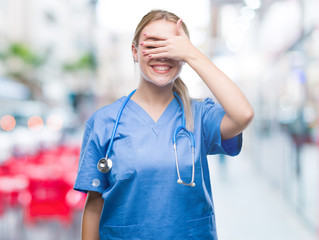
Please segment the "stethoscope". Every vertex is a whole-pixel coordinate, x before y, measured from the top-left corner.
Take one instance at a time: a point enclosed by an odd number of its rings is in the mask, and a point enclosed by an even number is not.
[[[177,98],[182,109],[182,125],[179,126],[175,129],[173,137],[173,144],[175,156],[175,160],[178,178],[177,183],[193,187],[195,187],[194,176],[195,178],[195,144],[194,137],[192,133],[186,129],[185,123],[185,119],[184,108],[181,100],[179,96],[174,92],[173,92],[175,97]],[[181,178],[178,163],[177,150],[177,146],[176,141],[177,135],[182,131],[184,131],[186,135],[189,139],[191,144],[192,154],[192,177],[191,182],[187,183],[184,182]],[[121,116],[124,109],[127,103],[133,94],[135,93],[136,89],[130,93],[125,99],[121,106],[116,118],[109,144],[107,148],[106,154],[104,158],[100,159],[97,164],[97,169],[102,173],[106,173],[110,171],[113,165],[112,160],[108,158],[109,155],[111,151],[115,136]]]

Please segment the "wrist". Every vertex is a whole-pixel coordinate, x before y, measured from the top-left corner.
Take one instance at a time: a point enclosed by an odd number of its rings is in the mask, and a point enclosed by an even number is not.
[[[192,45],[192,46],[191,50],[187,52],[187,57],[185,58],[185,62],[192,67],[193,66],[195,66],[198,61],[203,57],[203,54],[199,49]]]

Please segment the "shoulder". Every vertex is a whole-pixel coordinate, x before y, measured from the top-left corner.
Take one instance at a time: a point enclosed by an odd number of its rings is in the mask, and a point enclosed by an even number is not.
[[[96,125],[104,124],[106,123],[115,121],[117,114],[123,102],[125,97],[122,97],[110,104],[102,107],[93,113],[87,121],[86,123],[87,127],[91,128],[92,129],[96,127]]]
[[[206,97],[208,98],[197,99],[193,99],[191,100],[192,106],[193,111],[196,112],[204,112],[211,108],[218,106],[220,105],[216,102],[211,98]]]
[[[197,122],[202,122],[203,124],[207,123],[208,125],[221,121],[225,113],[225,112],[221,105],[216,101],[216,102],[211,98],[206,98],[202,99],[192,100],[192,111],[194,119]]]

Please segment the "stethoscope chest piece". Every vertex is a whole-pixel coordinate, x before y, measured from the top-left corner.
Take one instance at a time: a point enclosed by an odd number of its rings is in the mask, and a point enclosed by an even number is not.
[[[111,151],[115,136],[117,130],[121,115],[127,103],[130,98],[134,93],[137,90],[133,90],[126,98],[122,104],[122,105],[117,115],[115,123],[113,129],[109,144],[107,148],[106,154],[105,157],[100,159],[97,164],[97,169],[102,173],[106,173],[110,171],[112,167],[112,159],[111,161],[108,157]]]
[[[182,109],[182,125],[178,126],[175,130],[174,134],[173,135],[173,143],[174,151],[175,155],[176,167],[178,178],[177,183],[182,184],[188,186],[195,187],[195,182],[194,184],[195,176],[195,142],[194,137],[192,133],[186,129],[185,124],[185,118],[184,109],[182,101],[178,95],[174,92],[173,93],[179,102]],[[191,182],[188,183],[183,181],[181,178],[178,164],[177,147],[177,142],[176,144],[177,136],[180,131],[185,131],[184,132],[191,142],[192,152],[192,177]],[[135,90],[129,94],[126,98],[122,104],[118,113],[116,119],[111,136],[107,149],[105,157],[100,159],[97,164],[97,166],[98,170],[102,173],[106,173],[110,171],[112,167],[112,161],[108,157],[111,151],[115,136],[119,123],[122,113],[127,103],[136,90]]]
[[[103,158],[99,160],[97,166],[98,170],[102,173],[106,173],[110,171],[112,167],[112,160],[111,160],[107,158]]]

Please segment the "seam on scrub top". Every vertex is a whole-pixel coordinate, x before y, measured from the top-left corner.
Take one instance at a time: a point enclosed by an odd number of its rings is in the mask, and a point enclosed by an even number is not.
[[[99,153],[100,153],[101,157],[104,157],[105,155],[106,154],[102,152],[101,149],[102,146],[99,144],[98,145],[98,141],[97,141],[95,132],[91,126],[89,124],[88,126],[91,130],[91,134],[90,136],[97,148]],[[107,144],[107,141],[106,142]],[[105,151],[106,153],[106,150]]]
[[[224,114],[222,115],[220,119],[217,118],[215,119],[218,119],[218,123],[217,121],[219,132],[218,130],[217,143],[214,143],[214,151],[216,150],[218,145],[220,145],[223,151],[223,152],[227,154],[223,146],[222,147],[222,143],[223,139],[222,141],[221,131],[220,126],[221,128],[221,122],[226,113],[223,109]]]
[[[204,106],[208,99],[207,97],[202,103],[201,106],[201,130],[203,133],[205,143],[206,141],[207,143],[206,138],[205,131],[203,131],[204,121],[203,121],[207,111],[204,111]],[[205,145],[206,147],[206,144]]]
[[[106,156],[105,155],[101,150],[101,146],[98,144],[97,143],[95,136],[97,135],[93,134],[93,130],[92,132],[92,140],[93,140],[95,144],[98,149],[98,150],[102,157]]]
[[[158,134],[157,130],[158,132],[164,126],[174,117],[181,107],[179,103],[178,106],[175,111],[172,111],[172,114],[168,116],[166,121],[164,121],[160,124],[159,124],[153,120],[152,126],[150,126],[145,118],[146,117],[141,117],[130,104],[126,105],[148,126],[157,136]],[[138,104],[133,100],[130,99],[129,103],[130,102],[131,102],[136,105],[144,111],[148,117],[148,118],[152,119],[150,115]],[[175,100],[173,99],[167,107]],[[162,114],[168,109],[166,108]],[[161,117],[164,115],[161,115],[160,119]],[[177,99],[176,101],[178,101]]]
[[[88,144],[90,140],[94,140],[93,141],[97,148],[99,153],[100,153],[102,157],[103,155],[103,153],[102,153],[100,148],[95,139],[94,138],[93,132],[94,134],[94,132],[91,127],[87,124],[87,126],[90,130],[90,134],[87,142],[83,153],[83,158],[86,155],[88,147],[89,144]],[[82,162],[81,165],[82,167]]]
[[[168,122],[173,119],[174,116],[176,115],[180,108],[180,106],[174,111],[172,111],[172,114],[168,116],[166,121],[164,121],[160,124],[159,124],[154,127],[152,127],[153,132],[157,135],[159,135],[159,131],[166,125],[167,125]]]
[[[93,132],[91,127],[90,127],[88,123],[87,122],[86,126],[90,131],[86,145],[83,151],[83,156],[80,160],[78,167],[78,175],[79,173],[79,172],[82,167],[87,151],[90,140],[92,139],[94,142],[96,144],[93,138],[92,137]],[[85,186],[84,188],[80,182],[79,187],[76,183],[78,182],[75,180],[74,187],[74,189],[78,189],[78,190],[87,192],[90,191],[94,191],[98,190],[98,192],[102,194],[102,191],[101,193],[100,188],[94,189],[90,186]]]
[[[90,132],[89,137],[88,135],[88,140],[87,140],[85,148],[84,148],[82,156],[80,154],[81,159],[80,160],[80,165],[78,166],[78,170],[80,170],[80,167],[81,169],[83,163],[83,159],[81,158],[84,158],[87,152],[87,147],[88,149],[89,142],[91,138],[92,133],[92,129],[88,124],[87,122],[86,127],[89,128]],[[84,133],[85,135],[85,132]]]
[[[213,142],[212,147],[207,149],[206,146],[208,144],[205,144],[206,154],[209,149],[210,155],[215,154],[214,152],[217,148],[218,145],[221,145],[222,140],[221,136],[220,125],[221,127],[221,122],[226,113],[224,109],[223,109],[221,105],[216,105],[216,103],[210,98],[206,98],[202,105],[202,111],[203,113],[203,108],[205,103],[208,101],[214,102],[213,103],[213,105],[207,109],[204,113],[202,120],[201,118],[202,126],[204,126],[204,121],[203,123],[204,117],[204,116],[208,114],[206,113],[214,107],[214,104],[217,108],[220,106],[221,109],[224,114],[220,117],[220,119],[214,115],[215,117],[213,118],[219,121],[217,121],[219,132],[218,130],[217,141],[215,142]],[[205,131],[203,131],[204,127],[202,127],[202,131],[204,136],[204,142],[207,142],[207,138],[205,134]],[[223,151],[225,150],[222,147]],[[213,110],[216,111],[216,109]]]
[[[142,119],[142,120],[145,124],[146,126],[152,130],[153,130],[153,127],[149,126],[149,125],[146,119],[145,118],[140,116],[130,105],[129,103],[127,106],[130,110],[134,112],[134,114],[140,118],[138,119]],[[137,105],[141,108],[139,105],[132,100],[130,101],[134,102],[132,103]],[[147,113],[143,108],[142,108],[145,113]],[[154,122],[153,120],[153,124],[154,126]],[[150,117],[149,114],[148,116]]]
[[[200,113],[201,117],[201,132],[204,137],[204,144],[206,156],[208,151],[208,150],[206,146],[207,146],[207,141],[205,133],[206,132],[202,129],[204,128],[204,124],[203,120],[206,113],[206,110],[204,113],[204,105],[208,98],[207,98],[202,102],[201,103],[201,109]]]
[[[86,124],[86,125],[90,130],[90,135],[89,135],[87,143],[83,153],[83,158],[85,158],[90,140],[93,140],[94,143],[98,149],[98,150],[101,154],[101,151],[96,142],[94,138],[92,127],[90,125]],[[80,183],[80,187],[76,187],[79,189],[86,191],[96,191],[102,194],[103,194],[104,190],[105,190],[104,187],[101,186],[94,188],[93,189],[91,185],[85,186],[85,188],[84,189]],[[81,165],[79,165],[78,170],[81,168],[84,161],[82,158],[81,163]],[[108,184],[109,186],[109,181]],[[107,185],[106,188],[108,187]]]
[[[160,124],[159,124],[155,127],[153,128],[157,130],[163,128],[163,126],[167,125],[168,122],[173,119],[173,118],[181,108],[181,106],[176,98],[174,99],[176,100],[178,105],[176,109],[171,111],[171,114],[168,116],[166,121],[164,121]],[[164,113],[166,111],[165,109]],[[173,99],[172,101],[174,101]]]

